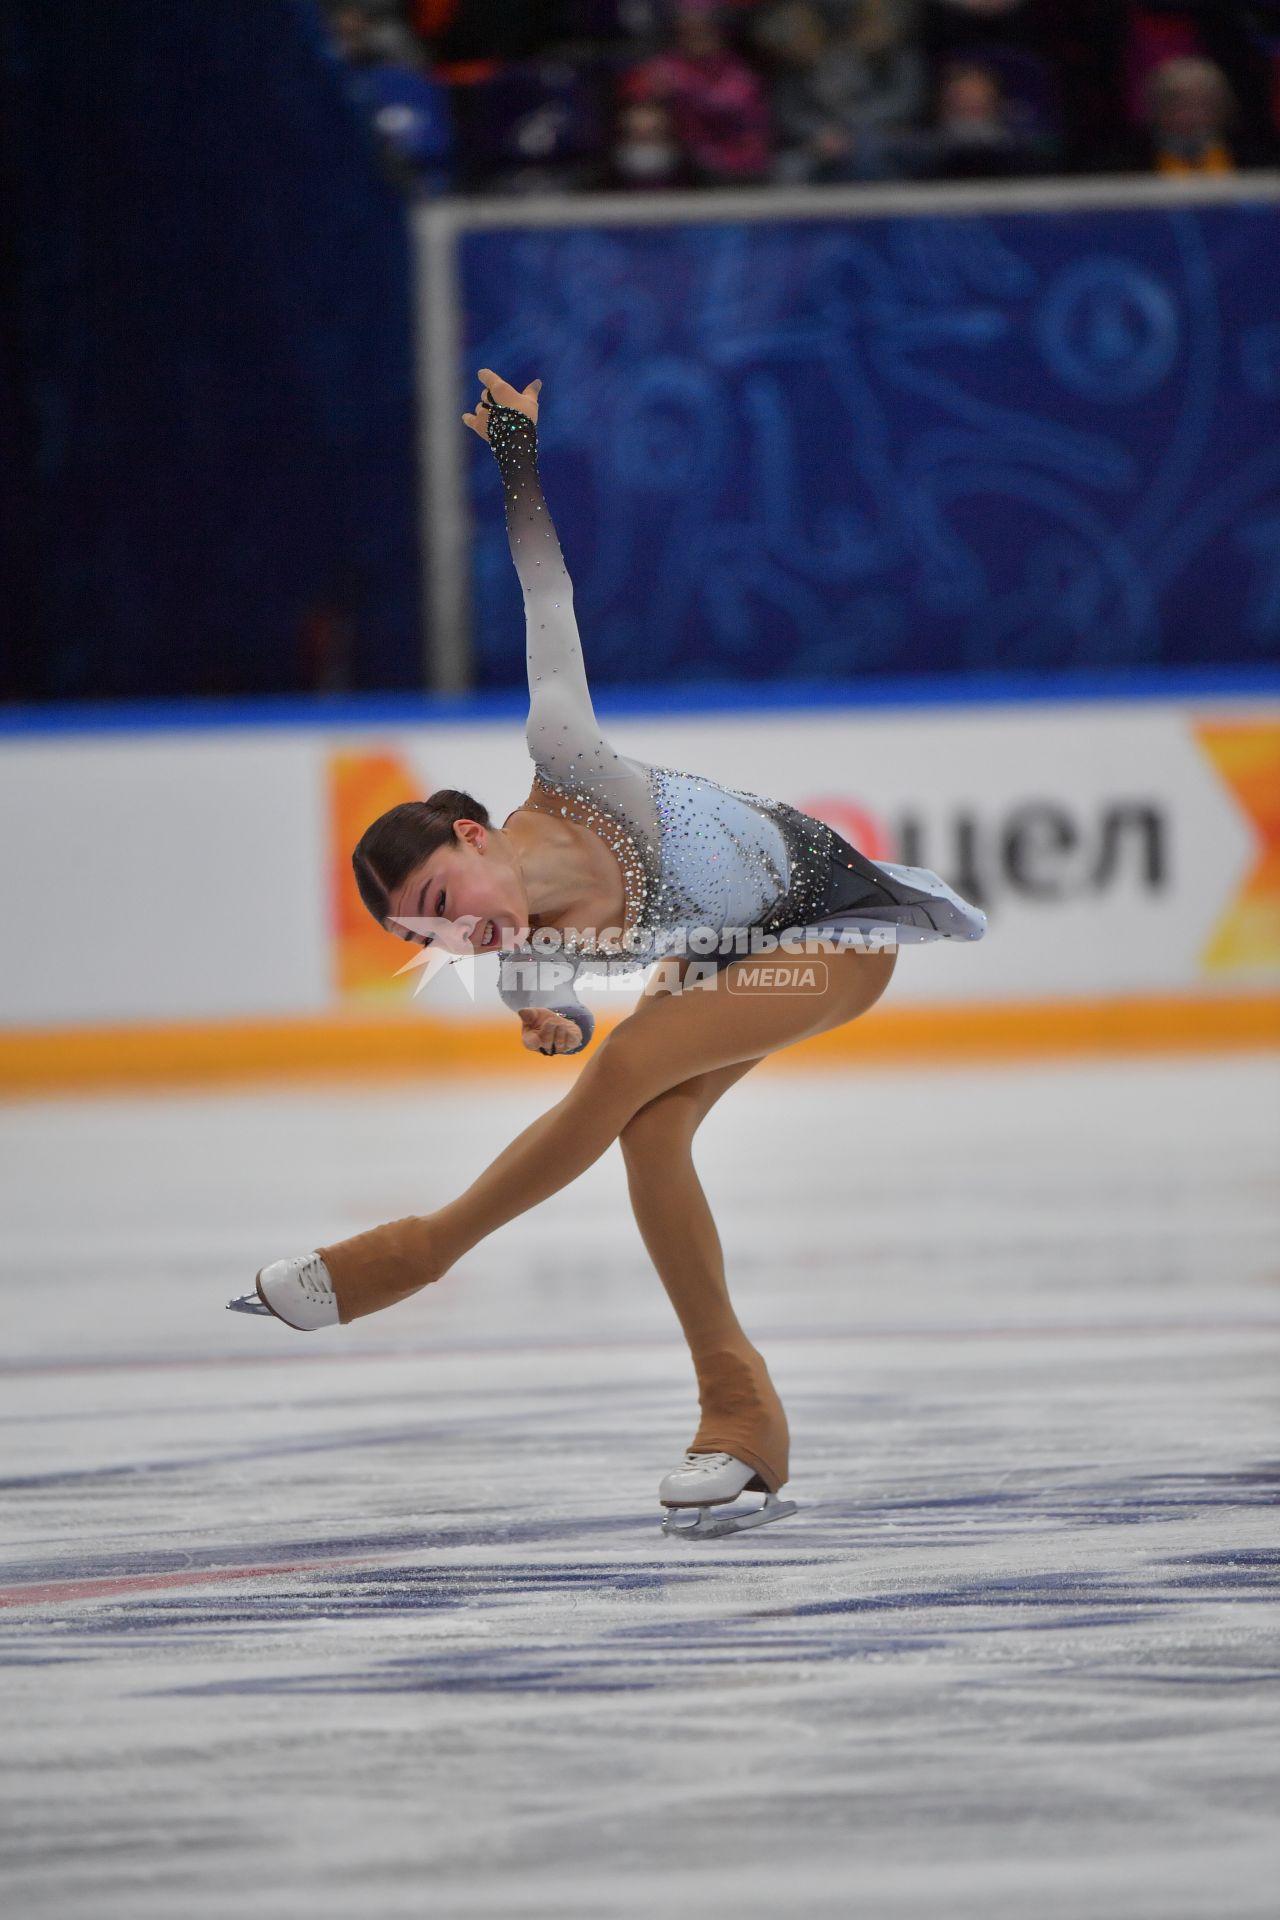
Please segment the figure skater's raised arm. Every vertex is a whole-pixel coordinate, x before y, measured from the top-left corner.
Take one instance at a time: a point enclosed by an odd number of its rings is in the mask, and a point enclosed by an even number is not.
[[[536,768],[557,780],[579,785],[601,779],[627,779],[634,771],[603,734],[593,708],[574,609],[572,584],[536,467],[539,378],[520,391],[488,368],[478,371],[485,390],[474,412],[462,415],[465,423],[491,446],[501,473],[510,551],[524,594],[529,708],[525,739]]]

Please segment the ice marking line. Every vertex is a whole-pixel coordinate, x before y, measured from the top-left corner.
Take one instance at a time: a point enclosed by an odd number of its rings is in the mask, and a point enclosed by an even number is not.
[[[283,1562],[273,1562],[243,1567],[168,1573],[122,1575],[108,1578],[51,1580],[28,1585],[0,1588],[0,1607],[6,1607],[111,1596],[121,1594],[218,1583],[330,1567],[377,1564],[377,1559],[362,1555]]]
[[[279,1575],[346,1568],[376,1569],[403,1557],[406,1549],[401,1545],[382,1552],[295,1558],[239,1566],[118,1574],[109,1576],[54,1578],[0,1587],[0,1608],[99,1598],[111,1598]],[[682,1561],[674,1563],[664,1555],[650,1562],[594,1567],[589,1564],[571,1569],[579,1585],[607,1585],[693,1584],[699,1569]],[[473,1567],[448,1566],[432,1571],[432,1579],[457,1582],[460,1589],[468,1578],[480,1572],[506,1592],[564,1584],[565,1568],[534,1563],[518,1566],[481,1564]],[[734,1568],[772,1569],[777,1561],[746,1561],[735,1556]],[[435,1540],[423,1539],[423,1548],[450,1546],[455,1536],[445,1535]],[[635,1515],[607,1522],[609,1529],[637,1524]],[[561,1531],[601,1530],[601,1524],[586,1522]],[[815,1565],[823,1563],[808,1555],[787,1565]],[[401,1574],[422,1572],[412,1568],[396,1570]]]

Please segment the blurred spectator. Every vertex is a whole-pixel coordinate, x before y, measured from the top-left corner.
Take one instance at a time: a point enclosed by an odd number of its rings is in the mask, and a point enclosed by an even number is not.
[[[1155,74],[1177,59],[1211,61],[1226,84],[1231,98],[1232,153],[1236,166],[1264,164],[1268,148],[1274,150],[1277,127],[1273,111],[1274,74],[1269,37],[1280,28],[1280,9],[1273,0],[1139,0],[1128,9],[1126,75],[1132,122],[1149,125],[1151,112],[1150,86]]]
[[[1190,56],[1170,59],[1148,76],[1143,99],[1144,130],[1130,146],[1128,160],[1133,168],[1175,175],[1194,173],[1224,174],[1234,171],[1238,164],[1250,164],[1252,159],[1238,133],[1238,108],[1232,91],[1219,67],[1206,60]]]
[[[922,134],[901,137],[892,144],[905,170],[933,179],[987,179],[1016,177],[1045,171],[1047,154],[1034,126],[1018,106],[1007,99],[1000,75],[993,68],[975,61],[959,60],[947,64],[939,75],[934,125]]]
[[[584,184],[600,190],[652,190],[694,187],[702,183],[702,176],[680,141],[670,108],[662,100],[638,100],[621,103],[610,150],[602,165]]]
[[[632,71],[626,86],[627,97],[662,101],[669,106],[679,141],[707,184],[726,185],[766,179],[771,159],[771,122],[762,79],[744,59],[729,48],[719,9],[700,8],[682,13],[676,24],[675,47]]]
[[[452,184],[453,132],[447,92],[424,70],[422,57],[412,37],[395,21],[372,18],[364,8],[343,5],[332,17],[333,40],[349,65],[352,93],[370,121],[389,174],[403,188],[432,195],[447,192]]]
[[[1062,142],[1059,75],[1054,53],[1065,15],[1092,11],[1091,0],[1068,0],[1065,9],[1051,0],[927,0],[922,20],[924,43],[935,75],[940,77],[956,60],[973,61],[995,75],[1000,85],[1006,118],[1017,127],[1022,137],[1042,146],[1042,158],[1059,149]],[[1118,0],[1107,0],[1114,13]]]
[[[867,178],[883,172],[884,143],[867,136],[909,125],[921,113],[926,95],[924,62],[908,36],[910,13],[900,0],[860,0],[826,11],[814,0],[794,0],[771,11],[756,30],[756,43],[769,49],[778,65],[771,98],[781,149],[773,177],[788,182]]]

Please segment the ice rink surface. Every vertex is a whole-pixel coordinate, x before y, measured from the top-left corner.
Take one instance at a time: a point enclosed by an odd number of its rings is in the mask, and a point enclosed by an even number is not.
[[[691,1366],[630,1215],[618,1149],[411,1302],[345,1329],[307,1336],[223,1310],[264,1262],[449,1198],[568,1084],[523,1071],[509,1082],[20,1103],[0,1111],[4,1183],[2,1900],[23,1920],[498,1917],[864,1916],[884,1920],[1276,1920],[1280,1899],[1280,1055],[799,1075],[766,1065],[737,1085],[705,1121],[696,1146],[743,1321],[766,1355],[791,1417],[794,1518],[701,1545],[662,1538],[655,1490],[697,1425]]]

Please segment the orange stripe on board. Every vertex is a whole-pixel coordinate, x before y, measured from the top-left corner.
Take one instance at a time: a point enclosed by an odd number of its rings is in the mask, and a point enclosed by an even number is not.
[[[576,1059],[533,1056],[522,1049],[514,1020],[466,1022],[337,1014],[313,1019],[6,1032],[0,1035],[0,1092],[25,1095],[100,1088],[262,1081],[523,1072],[558,1081],[572,1079],[581,1063]],[[1193,996],[876,1008],[835,1031],[793,1045],[762,1063],[773,1070],[820,1069],[861,1063],[922,1065],[1120,1053],[1188,1052],[1280,1048],[1280,995]],[[598,1016],[596,1046],[615,1021]]]

